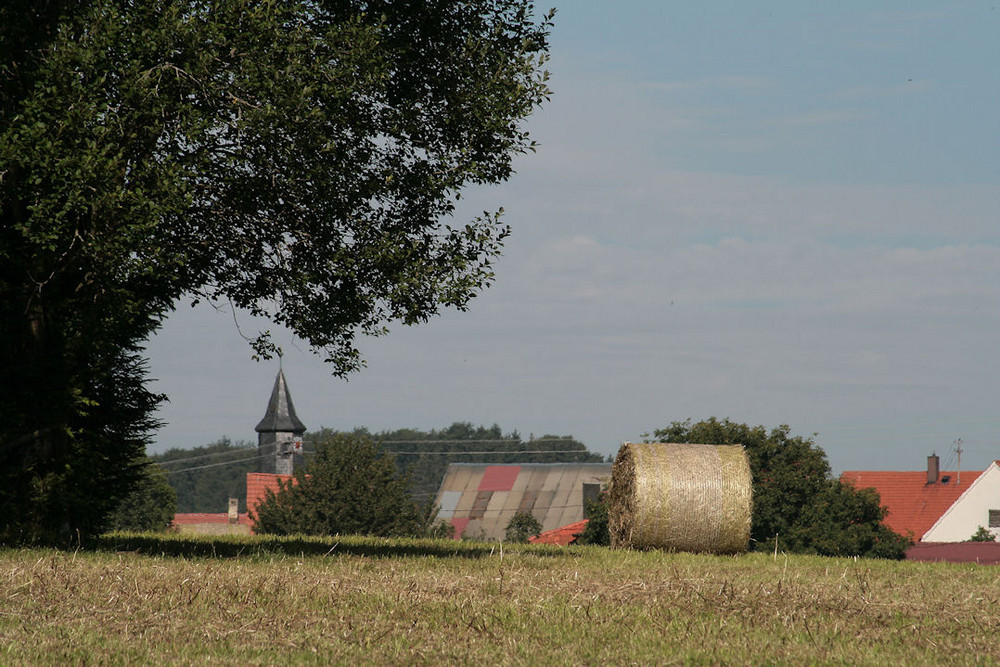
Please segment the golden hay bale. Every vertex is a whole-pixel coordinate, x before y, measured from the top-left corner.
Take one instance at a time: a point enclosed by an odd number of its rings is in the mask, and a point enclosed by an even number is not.
[[[752,502],[752,478],[746,453],[740,445],[718,445],[659,443],[625,443],[620,449],[612,469],[608,506],[608,519],[612,546],[717,553],[737,553],[747,550],[750,534]]]

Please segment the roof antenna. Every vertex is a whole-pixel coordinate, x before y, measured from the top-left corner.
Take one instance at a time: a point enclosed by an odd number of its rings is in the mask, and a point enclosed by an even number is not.
[[[955,440],[957,459],[957,484],[961,484],[961,455],[963,450],[962,448],[963,440],[959,438]]]
[[[958,455],[958,484],[962,484],[962,439],[960,438],[955,441],[955,451]]]

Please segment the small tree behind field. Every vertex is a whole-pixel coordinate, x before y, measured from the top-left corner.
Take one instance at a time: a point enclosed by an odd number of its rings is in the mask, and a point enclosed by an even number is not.
[[[541,532],[542,526],[538,520],[529,512],[516,512],[506,526],[505,541],[519,543],[527,543],[531,537]]]
[[[383,536],[416,536],[426,533],[427,513],[411,499],[408,479],[398,474],[392,460],[382,454],[377,446],[367,437],[355,435],[338,435],[319,443],[315,452],[308,457],[305,465],[296,471],[294,481],[282,483],[277,493],[270,491],[256,509],[253,529],[256,533],[322,535],[349,534]]]
[[[585,515],[588,521],[584,530],[577,539],[577,544],[585,544],[610,546],[610,535],[608,524],[607,493],[603,490],[595,500],[588,501],[585,507]]]

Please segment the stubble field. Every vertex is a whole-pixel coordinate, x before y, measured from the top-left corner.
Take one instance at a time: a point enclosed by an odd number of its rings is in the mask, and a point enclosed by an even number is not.
[[[729,557],[611,550],[599,547],[543,547],[350,538],[284,540],[240,539],[191,540],[115,535],[91,551],[0,550],[0,664],[672,664],[848,663],[853,664],[963,664],[1000,662],[1000,570],[991,566],[914,563],[758,554]]]

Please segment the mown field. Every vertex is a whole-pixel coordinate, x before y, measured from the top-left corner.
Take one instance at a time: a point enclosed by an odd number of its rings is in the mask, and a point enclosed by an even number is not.
[[[853,560],[761,554],[726,557],[619,551],[598,547],[520,547],[464,543],[346,538],[323,540],[214,539],[199,541],[122,535],[105,538],[96,551],[0,550],[0,664],[672,664],[765,664],[770,663],[933,664],[1000,663],[1000,569],[989,566]]]

